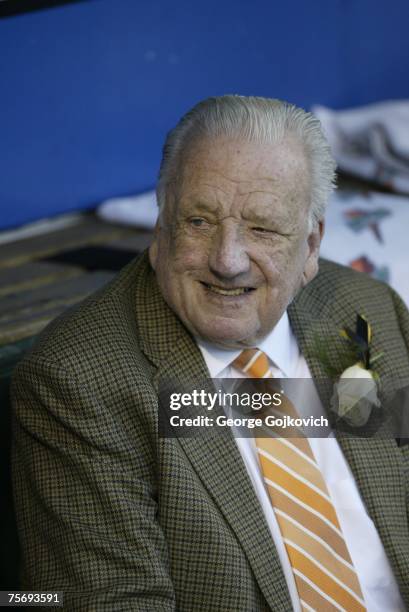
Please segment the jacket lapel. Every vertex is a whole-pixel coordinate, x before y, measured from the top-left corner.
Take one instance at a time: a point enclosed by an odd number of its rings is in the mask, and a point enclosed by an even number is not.
[[[269,529],[230,428],[225,431],[208,432],[194,437],[179,438],[178,441],[190,463],[242,546],[259,586],[271,608],[275,610],[290,610],[291,605],[283,572]],[[183,385],[188,380],[195,381],[194,387],[205,388],[214,389],[206,378],[208,374],[201,354],[194,342],[189,338],[183,338],[176,348],[179,354],[189,355],[189,364],[186,368],[180,363],[176,372],[173,359],[166,360],[158,371],[158,377],[166,381],[171,377],[175,382]],[[211,416],[215,418],[223,413],[220,407],[215,406]]]
[[[281,604],[283,610],[292,609],[285,579],[273,541],[259,503],[231,432],[227,430],[225,435],[217,434],[177,440],[201,480],[233,531],[246,554],[260,588],[272,609],[279,609],[277,603]],[[395,440],[368,440],[338,435],[338,440],[355,478],[369,514],[375,524],[400,585],[402,595],[409,607],[409,587],[407,583],[407,569],[409,562],[409,537],[408,524],[400,518],[406,516],[402,459]],[[194,341],[163,300],[148,262],[141,278],[141,289],[138,293],[137,319],[143,351],[156,368],[155,381],[172,380],[184,384],[187,380],[204,381],[208,375],[204,361]],[[315,381],[324,408],[328,407],[332,391],[332,385],[313,349],[316,338],[321,338],[329,347],[329,356],[336,368],[337,356],[345,349],[338,331],[346,325],[354,327],[355,320],[334,321],[329,315],[329,300],[321,297],[329,293],[321,290],[317,300],[317,291],[306,288],[291,305],[288,311],[292,328]],[[378,372],[388,380],[395,365],[385,362],[377,364]],[[355,313],[350,306],[346,311]],[[220,410],[215,408],[214,417]]]
[[[225,434],[218,432],[187,438],[175,438],[175,444],[179,444],[211,497],[241,544],[259,586],[271,609],[287,611],[292,608],[284,575],[271,534],[231,431],[226,428]],[[137,321],[142,339],[142,347],[147,357],[157,369],[153,382],[158,386],[162,382],[172,382],[183,387],[189,381],[197,384],[210,384],[205,363],[195,342],[165,303],[158,290],[153,274],[147,270],[146,277],[145,298],[141,297],[137,306]],[[211,414],[215,418],[223,412],[220,407],[215,407]]]
[[[370,439],[337,433],[338,441],[351,469],[368,512],[376,527],[400,587],[402,596],[409,608],[408,566],[409,562],[409,530],[406,516],[405,487],[402,456],[395,439]],[[312,298],[311,304],[307,290],[300,300],[295,300],[289,310],[290,321],[301,351],[306,359],[325,410],[329,413],[329,402],[333,392],[333,383],[327,375],[314,350],[317,338],[329,348],[327,354],[332,366],[336,368],[338,356],[345,350],[345,342],[338,332],[347,325],[355,329],[355,319],[334,321],[328,314],[328,309],[321,303],[319,308]],[[407,375],[401,362],[394,364],[386,357],[379,360],[376,367],[384,387],[390,392],[394,381],[394,373],[400,371],[402,376]],[[374,352],[382,351],[382,347],[374,345]],[[357,313],[348,308],[351,317],[355,317]]]

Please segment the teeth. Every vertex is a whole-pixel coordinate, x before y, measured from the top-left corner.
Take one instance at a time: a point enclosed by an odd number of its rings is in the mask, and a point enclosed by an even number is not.
[[[211,285],[206,284],[206,287],[212,291],[218,294],[229,296],[236,296],[241,295],[248,292],[250,289],[246,288],[228,289],[224,289]]]

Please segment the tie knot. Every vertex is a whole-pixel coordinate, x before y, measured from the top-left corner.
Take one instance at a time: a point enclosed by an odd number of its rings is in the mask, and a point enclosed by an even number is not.
[[[251,349],[245,349],[240,354],[231,364],[249,377],[254,378],[272,378],[272,374],[267,356],[264,352],[256,348]]]

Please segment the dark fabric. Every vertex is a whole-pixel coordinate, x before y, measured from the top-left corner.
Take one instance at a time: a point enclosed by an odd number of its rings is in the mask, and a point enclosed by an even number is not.
[[[64,590],[68,610],[179,610],[185,612],[259,612],[269,610],[289,612],[291,605],[282,569],[267,525],[231,433],[190,439],[158,439],[158,382],[171,378],[179,382],[207,377],[207,370],[196,344],[162,298],[145,254],[125,268],[111,284],[49,326],[32,352],[18,365],[13,384],[15,415],[14,476],[15,496],[24,560],[22,575],[23,589]],[[289,309],[290,321],[326,406],[329,390],[318,382],[324,371],[311,347],[317,334],[327,343],[329,356],[336,367],[340,348],[339,329],[354,326],[357,312],[366,316],[372,325],[374,350],[385,353],[376,365],[387,391],[398,378],[409,383],[409,314],[401,302],[387,285],[323,260],[319,276],[299,294]],[[368,511],[376,524],[406,602],[409,607],[409,536],[406,493],[408,489],[408,447],[399,448],[394,440],[358,440],[343,436],[339,440],[356,479]]]
[[[35,339],[31,338],[11,345],[0,347],[0,543],[0,590],[19,590],[18,568],[20,555],[12,495],[11,473],[10,466],[11,436],[11,409],[9,396],[10,378],[15,365],[19,362],[26,351],[33,343]]]
[[[0,376],[0,492],[1,499],[0,504],[0,539],[1,543],[0,552],[0,590],[18,589],[18,576],[19,548],[17,535],[12,497],[10,466],[11,429],[9,403],[9,379]]]

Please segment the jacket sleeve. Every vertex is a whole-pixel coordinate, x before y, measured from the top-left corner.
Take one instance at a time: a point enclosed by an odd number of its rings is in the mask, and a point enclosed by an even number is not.
[[[405,343],[408,354],[409,356],[409,311],[404,302],[396,292],[392,290],[392,295],[403,339]],[[408,511],[408,517],[409,515],[409,443],[407,443],[401,447],[404,461],[404,466],[406,485],[406,499]],[[407,384],[409,385],[409,380]]]
[[[168,565],[166,541],[157,519],[158,494],[156,480],[155,440],[149,429],[146,406],[147,388],[132,396],[135,412],[134,424],[119,411],[113,415],[92,390],[79,383],[59,365],[48,362],[43,358],[28,358],[19,365],[12,384],[12,397],[14,408],[13,474],[16,512],[23,556],[22,589],[30,590],[64,591],[64,608],[71,611],[102,610],[170,611],[175,609],[175,596]],[[130,410],[124,399],[124,414]]]

